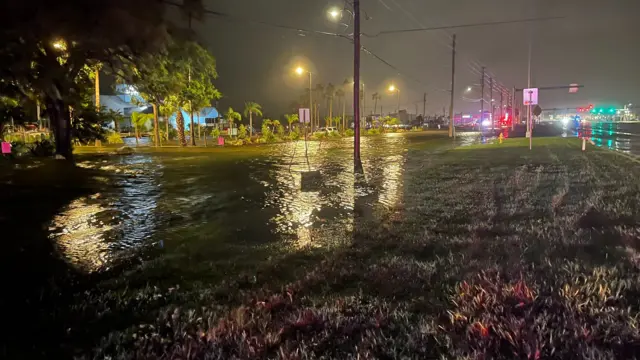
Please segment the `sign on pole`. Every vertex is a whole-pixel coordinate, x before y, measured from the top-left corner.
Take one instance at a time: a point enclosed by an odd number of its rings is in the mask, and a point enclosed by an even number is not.
[[[578,84],[570,84],[571,87],[569,89],[569,93],[577,93],[579,88],[578,89]]]
[[[523,104],[526,105],[537,105],[538,103],[538,88],[531,88],[527,89],[523,89]]]
[[[300,108],[299,111],[299,121],[302,123],[310,123],[310,109],[308,108]]]

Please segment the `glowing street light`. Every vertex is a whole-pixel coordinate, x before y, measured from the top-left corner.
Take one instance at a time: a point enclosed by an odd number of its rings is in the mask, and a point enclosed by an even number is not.
[[[467,94],[468,93],[472,91],[472,87],[470,86],[468,86],[466,90]]]
[[[304,73],[304,69],[301,67],[297,67],[295,71],[298,75],[302,75]]]
[[[341,12],[338,10],[334,8],[335,9],[331,9],[328,13],[331,19],[337,20],[340,16]]]

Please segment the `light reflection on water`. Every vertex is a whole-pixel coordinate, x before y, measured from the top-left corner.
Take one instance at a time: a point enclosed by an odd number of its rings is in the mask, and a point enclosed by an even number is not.
[[[103,157],[88,157],[79,162],[80,166],[103,170],[113,184],[107,191],[93,197],[76,199],[54,218],[51,225],[51,234],[61,255],[77,269],[88,272],[98,271],[135,255],[162,242],[165,251],[189,251],[201,257],[215,256],[226,247],[278,244],[293,249],[341,246],[352,242],[356,197],[375,211],[389,211],[403,201],[403,177],[407,153],[408,137],[396,136],[362,137],[362,158],[367,181],[366,186],[354,189],[354,180],[351,139],[306,143],[301,141],[256,149],[239,150],[235,153],[214,152],[196,156],[184,156],[164,154]],[[321,180],[317,188],[301,189],[302,174],[309,171],[317,171]]]

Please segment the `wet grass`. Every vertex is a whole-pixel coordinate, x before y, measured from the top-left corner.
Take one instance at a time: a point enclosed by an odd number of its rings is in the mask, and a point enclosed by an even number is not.
[[[319,358],[499,358],[614,359],[640,357],[638,318],[640,294],[639,190],[638,171],[627,159],[598,149],[582,153],[576,140],[551,139],[540,142],[533,152],[517,144],[502,149],[495,146],[460,149],[429,157],[422,148],[409,149],[405,175],[404,199],[383,219],[370,219],[358,216],[360,205],[356,199],[353,232],[347,244],[329,251],[304,252],[260,262],[254,273],[231,276],[231,280],[203,284],[189,289],[151,288],[138,292],[134,300],[129,293],[121,300],[127,308],[146,307],[148,303],[162,299],[155,318],[106,335],[92,356],[120,358],[209,359],[252,358],[310,359]],[[114,301],[111,293],[105,302]]]

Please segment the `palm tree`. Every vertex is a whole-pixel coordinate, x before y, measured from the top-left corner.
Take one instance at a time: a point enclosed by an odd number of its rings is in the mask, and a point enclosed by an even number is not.
[[[343,124],[342,129],[344,132],[346,124],[345,121],[346,106],[345,95],[345,91],[342,89],[338,89],[335,94],[337,98],[341,100],[343,106],[342,115],[342,122]]]
[[[288,123],[289,129],[289,133],[291,133],[292,129],[292,123],[300,121],[299,120],[299,115],[297,114],[285,114],[285,117]]]
[[[261,110],[261,105],[258,104],[250,101],[245,103],[244,115],[249,117],[250,123],[250,129],[249,127],[250,133],[250,137],[252,137],[252,132],[253,128],[252,121],[252,114],[255,114],[259,116],[262,116],[263,114]]]
[[[329,83],[326,88],[325,91],[325,96],[327,99],[329,103],[329,116],[328,114],[329,119],[333,119],[333,101],[335,94],[335,86],[331,83]]]
[[[314,91],[313,98],[316,99],[321,99],[321,98],[324,94],[324,85],[320,83],[318,83],[313,91]],[[316,104],[315,113],[313,117],[316,123],[316,128],[318,128],[320,124],[320,110],[318,105],[320,101],[316,100]],[[312,108],[310,111],[314,111]]]
[[[229,122],[229,128],[231,129],[231,133],[233,133],[233,125],[235,120],[240,121],[241,121],[241,114],[233,110],[232,107],[229,107],[225,115],[225,117]]]
[[[137,112],[133,112],[131,115],[131,120],[135,130],[136,144],[136,148],[139,144],[140,133],[139,130],[141,127],[145,127],[149,120],[153,119],[153,115],[151,114],[145,114]]]
[[[381,100],[381,96],[376,92],[377,93],[372,94],[372,99],[374,102],[374,116],[376,113],[377,105],[377,101],[380,100]]]

